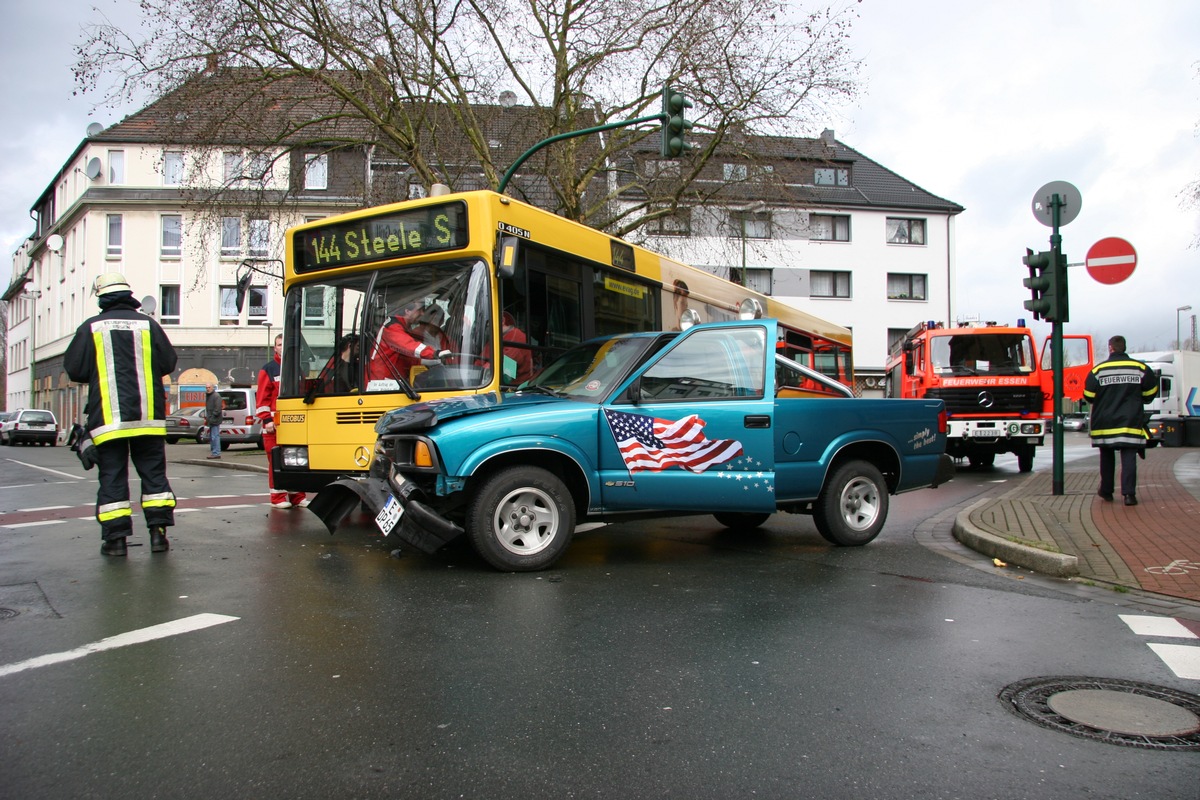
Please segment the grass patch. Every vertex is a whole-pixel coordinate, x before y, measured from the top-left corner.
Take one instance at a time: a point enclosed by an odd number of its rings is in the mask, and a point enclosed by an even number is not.
[[[1024,546],[1048,552],[1061,554],[1062,552],[1060,548],[1052,543],[1048,543],[1036,540],[1031,540],[1015,536],[1004,536],[1004,538],[1014,543]]]

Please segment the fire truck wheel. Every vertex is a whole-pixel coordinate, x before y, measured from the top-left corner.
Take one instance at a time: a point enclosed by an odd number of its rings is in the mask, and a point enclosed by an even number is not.
[[[1027,473],[1031,472],[1033,468],[1034,453],[1031,448],[1030,450],[1020,452],[1017,454],[1019,473]]]
[[[968,456],[969,461],[972,468],[988,468],[993,466],[996,454],[993,452],[981,452],[975,453]]]
[[[824,487],[813,507],[814,522],[822,536],[832,543],[841,546],[864,546],[876,537],[886,521],[889,501],[887,487],[881,472],[867,461],[855,460],[845,463],[836,469]]]

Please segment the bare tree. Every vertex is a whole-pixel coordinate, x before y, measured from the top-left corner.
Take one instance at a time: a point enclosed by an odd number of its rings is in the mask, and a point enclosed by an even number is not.
[[[78,87],[114,101],[147,95],[159,99],[150,108],[172,124],[179,143],[227,143],[235,130],[249,148],[276,153],[310,147],[366,153],[369,161],[393,162],[421,186],[445,181],[454,188],[497,187],[506,170],[531,143],[563,133],[659,113],[661,88],[669,82],[693,99],[698,148],[675,163],[664,163],[658,156],[658,127],[617,128],[597,136],[565,139],[531,157],[511,185],[513,194],[525,194],[562,215],[621,236],[685,203],[702,203],[721,187],[699,179],[715,157],[757,159],[747,134],[802,135],[809,133],[827,105],[854,97],[858,66],[846,44],[856,9],[846,3],[805,13],[786,0],[448,0],[142,0],[143,26],[136,33],[101,23],[90,28],[75,66]],[[367,177],[362,184],[364,204],[389,200]],[[215,192],[196,201],[217,202]]]

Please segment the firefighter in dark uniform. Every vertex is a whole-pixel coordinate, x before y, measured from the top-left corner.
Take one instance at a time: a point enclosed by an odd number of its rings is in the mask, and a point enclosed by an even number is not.
[[[175,499],[167,478],[165,444],[166,430],[163,379],[176,368],[176,353],[164,331],[154,319],[142,313],[123,274],[109,272],[98,277],[93,286],[102,313],[85,320],[76,332],[64,356],[64,370],[73,381],[88,384],[85,427],[95,445],[99,484],[96,512],[103,538],[101,553],[110,556],[126,556],[126,538],[134,532],[128,482],[128,464],[131,459],[142,481],[140,503],[150,534],[151,552],[165,552],[170,548],[165,529],[173,525]]]
[[[1126,506],[1137,506],[1137,456],[1143,456],[1148,437],[1143,406],[1158,395],[1158,381],[1153,371],[1145,364],[1127,355],[1125,337],[1113,335],[1108,342],[1109,357],[1094,366],[1087,376],[1083,397],[1091,404],[1090,431],[1092,446],[1100,449],[1100,485],[1098,494],[1104,501],[1112,501],[1115,485],[1115,462],[1117,450],[1121,455],[1121,491]]]

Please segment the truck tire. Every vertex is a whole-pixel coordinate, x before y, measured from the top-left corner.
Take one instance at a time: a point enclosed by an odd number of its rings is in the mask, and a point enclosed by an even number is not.
[[[880,471],[867,461],[853,460],[839,466],[830,477],[813,507],[814,522],[822,536],[837,546],[862,546],[873,540],[881,530],[886,520],[889,500],[886,484]]]
[[[1032,471],[1034,458],[1035,454],[1033,448],[1028,448],[1017,453],[1018,468],[1020,473],[1028,473]]]
[[[720,512],[713,515],[715,520],[725,527],[736,531],[751,530],[759,527],[769,519],[772,514],[766,513],[732,512]]]
[[[574,533],[576,517],[574,500],[562,480],[547,470],[535,466],[506,467],[486,479],[470,503],[467,516],[467,530],[474,548],[484,560],[499,570],[515,572],[534,571],[548,568],[561,557]]]
[[[993,467],[996,455],[995,451],[981,451],[972,453],[968,457],[971,467],[979,469]]]

